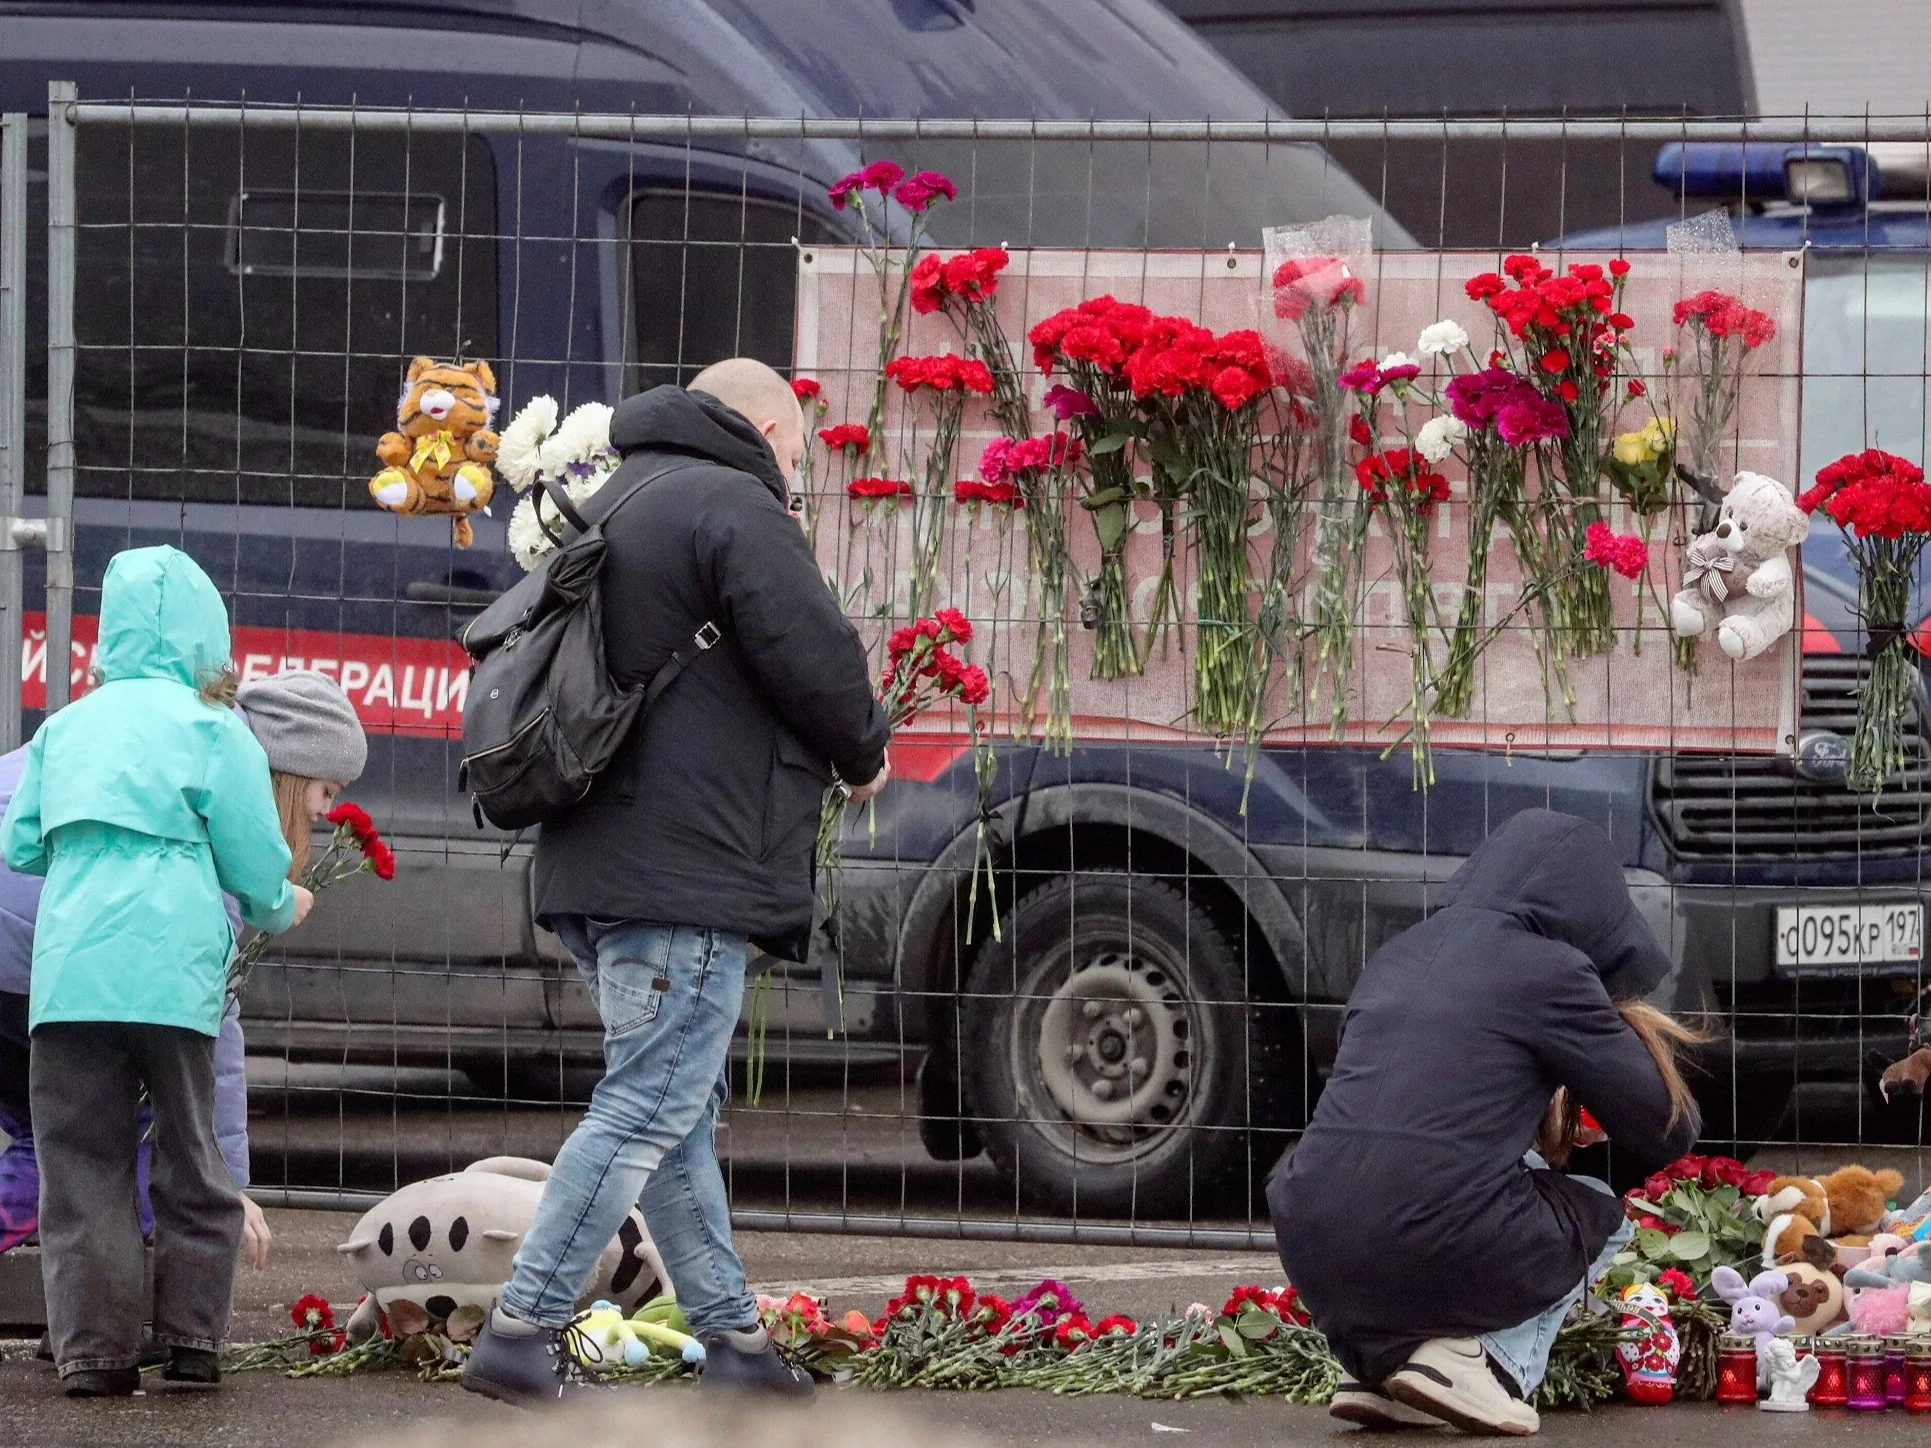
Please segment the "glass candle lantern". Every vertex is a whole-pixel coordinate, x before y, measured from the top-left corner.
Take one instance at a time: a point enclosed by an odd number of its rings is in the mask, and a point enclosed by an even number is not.
[[[1821,1407],[1841,1407],[1847,1404],[1849,1392],[1847,1355],[1843,1339],[1818,1337],[1815,1341],[1815,1355],[1819,1365],[1818,1378],[1806,1397],[1810,1404]]]
[[[1735,1334],[1725,1334],[1719,1340],[1715,1400],[1720,1404],[1742,1404],[1754,1406],[1758,1399],[1758,1364],[1753,1338]]]
[[[1905,1360],[1905,1394],[1903,1404],[1908,1411],[1931,1414],[1931,1339],[1913,1339]]]
[[[1906,1365],[1909,1340],[1901,1336],[1894,1336],[1887,1340],[1885,1346],[1886,1397],[1889,1407],[1903,1407],[1906,1395]]]
[[[1852,1337],[1847,1343],[1849,1393],[1847,1403],[1850,1409],[1860,1411],[1884,1411],[1887,1407],[1885,1352],[1882,1340],[1869,1337]]]

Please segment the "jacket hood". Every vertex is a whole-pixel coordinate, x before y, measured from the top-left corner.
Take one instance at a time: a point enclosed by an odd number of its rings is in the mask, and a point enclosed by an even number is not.
[[[638,450],[669,451],[707,459],[760,478],[781,503],[789,505],[789,486],[767,441],[746,417],[709,394],[666,384],[624,400],[616,409],[609,428],[612,445],[624,456]]]
[[[1598,827],[1580,818],[1546,810],[1528,810],[1511,817],[1465,860],[1441,896],[1441,909],[1472,908],[1507,914],[1535,933],[1573,947],[1589,958],[1613,1000],[1638,998],[1655,989],[1668,976],[1672,962],[1639,913],[1624,881],[1621,864],[1609,837]]]
[[[211,580],[189,556],[169,545],[123,551],[110,560],[102,588],[97,663],[103,681],[143,678],[165,678],[194,687],[219,673],[229,663],[231,652],[229,621],[224,603]]]

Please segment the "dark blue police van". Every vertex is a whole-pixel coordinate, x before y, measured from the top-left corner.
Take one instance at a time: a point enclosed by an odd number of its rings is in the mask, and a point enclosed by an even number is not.
[[[514,576],[499,512],[458,552],[443,521],[378,513],[365,492],[405,359],[416,352],[491,359],[510,409],[536,393],[609,401],[737,352],[789,360],[796,246],[848,237],[823,188],[861,158],[857,144],[572,136],[510,126],[477,133],[89,124],[78,135],[76,638],[85,640],[106,558],[121,547],[170,540],[197,556],[232,600],[240,662],[251,671],[299,661],[338,673],[378,732],[357,794],[399,845],[398,881],[334,891],[245,1001],[251,1046],[303,1059],[445,1062],[524,1092],[556,1092],[560,1066],[599,1058],[597,1021],[557,946],[528,922],[527,855],[475,826],[454,784],[463,678],[451,635]],[[942,749],[905,749],[872,828],[848,831],[839,914],[821,930],[811,969],[781,974],[774,1052],[917,1065],[922,1139],[939,1156],[990,1154],[1030,1200],[1093,1211],[1184,1212],[1278,1152],[1268,1133],[1298,1122],[1338,1039],[1340,1008],[1366,955],[1423,914],[1429,892],[1501,817],[1537,805],[1594,817],[1622,844],[1631,884],[1681,962],[1670,1003],[1740,1014],[1711,1091],[1735,1121],[1784,1096],[1796,1070],[1855,1081],[1866,1052],[1900,1042],[1917,965],[1780,971],[1771,936],[1778,907],[1919,903],[1930,754],[1873,801],[1770,760],[1440,752],[1434,790],[1414,793],[1407,762],[1347,748],[1266,750],[1251,781],[1206,749],[1082,747],[1068,756],[1004,745],[988,823],[999,874],[997,898],[968,888],[978,816],[969,763]],[[1051,7],[969,0],[485,0],[306,5],[0,3],[0,108],[45,114],[49,79],[75,80],[83,97],[589,113],[1250,117],[1267,103],[1217,56],[1149,0],[1073,0]],[[963,196],[934,223],[939,246],[1251,247],[1262,226],[1342,212],[1377,215],[1384,246],[1409,240],[1317,147],[919,139],[892,154],[957,176]],[[1859,674],[1839,568],[1813,576],[1809,607],[1845,651],[1811,661],[1806,729],[1844,730]],[[1859,316],[1874,272],[1850,269],[1835,292],[1815,267],[1807,359],[1867,342]],[[29,376],[30,429],[44,426],[45,371]],[[34,233],[28,274],[44,288],[44,238]]]

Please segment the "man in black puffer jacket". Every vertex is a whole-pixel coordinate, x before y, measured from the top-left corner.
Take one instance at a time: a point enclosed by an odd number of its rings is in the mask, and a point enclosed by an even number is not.
[[[741,1007],[750,947],[803,961],[813,915],[813,851],[822,795],[836,773],[862,802],[885,783],[887,730],[860,641],[829,590],[790,508],[790,480],[804,448],[803,416],[787,382],[761,363],[738,358],[703,371],[686,390],[666,385],[624,401],[613,417],[610,437],[625,461],[583,510],[591,522],[608,515],[603,604],[608,662],[618,684],[643,685],[708,621],[719,638],[678,675],[580,806],[542,830],[535,855],[535,912],[575,956],[606,1027],[606,1071],[583,1121],[560,1152],[511,1278],[462,1378],[466,1387],[501,1398],[555,1397],[568,1386],[566,1328],[593,1268],[632,1204],[640,1204],[694,1333],[706,1347],[706,1384],[804,1394],[810,1379],[776,1354],[762,1328],[731,1241],[726,1192],[711,1139],[727,1092],[726,1055]]]

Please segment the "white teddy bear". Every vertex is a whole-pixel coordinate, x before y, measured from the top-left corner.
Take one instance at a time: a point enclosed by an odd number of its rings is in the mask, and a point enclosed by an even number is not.
[[[1788,550],[1808,536],[1810,517],[1798,507],[1790,489],[1775,479],[1752,472],[1739,472],[1723,501],[1716,528],[1693,539],[1687,553],[1682,589],[1671,600],[1671,621],[1677,636],[1694,639],[1714,630],[1720,647],[1734,661],[1756,658],[1796,625],[1794,577]]]

